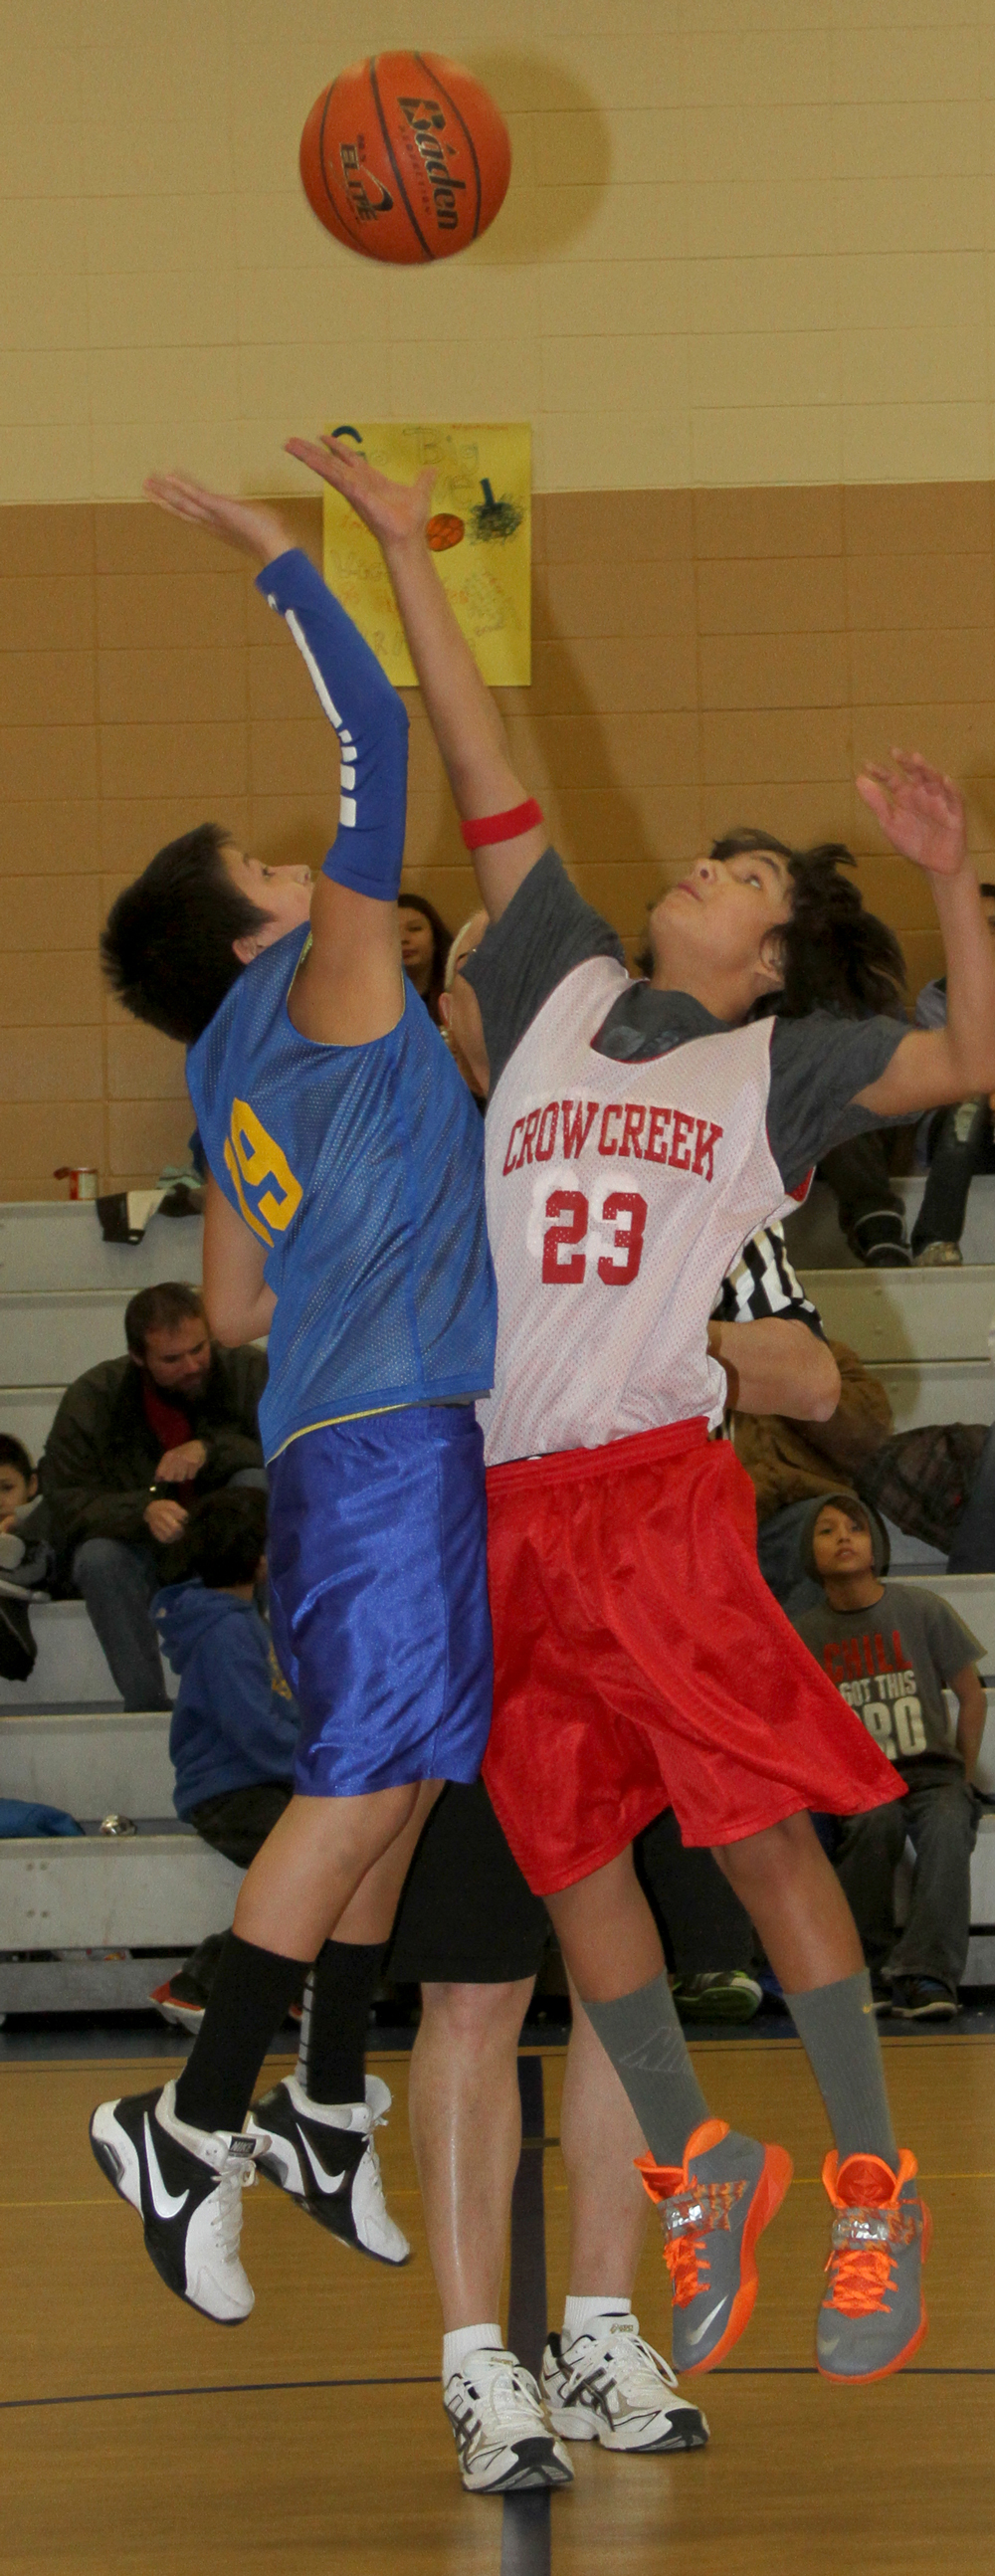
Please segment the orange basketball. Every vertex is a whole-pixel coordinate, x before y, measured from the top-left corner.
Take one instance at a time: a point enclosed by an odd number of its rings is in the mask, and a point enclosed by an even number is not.
[[[510,175],[511,153],[508,131],[490,96],[470,72],[436,54],[397,51],[378,55],[345,69],[316,100],[302,132],[300,172],[309,202],[322,223],[339,240],[368,257],[398,264],[414,264],[450,256],[481,236],[502,206]]]

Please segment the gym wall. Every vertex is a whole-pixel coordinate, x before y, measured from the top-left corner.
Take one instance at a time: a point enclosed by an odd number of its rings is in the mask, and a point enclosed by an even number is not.
[[[535,645],[532,689],[503,694],[518,759],[584,889],[634,938],[655,885],[730,820],[852,841],[867,897],[900,931],[914,990],[938,961],[926,888],[882,846],[851,787],[861,757],[912,740],[967,780],[979,872],[995,874],[995,576],[991,294],[995,256],[995,8],[940,0],[904,0],[505,0],[501,53],[481,48],[479,11],[423,0],[417,12],[320,0],[42,0],[0,30],[0,1196],[57,1195],[56,1162],[97,1162],[105,1187],[153,1176],[190,1133],[180,1051],[128,1021],[101,992],[95,938],[112,894],[164,838],[211,814],[269,859],[320,858],[336,811],[335,748],[295,652],[237,560],[142,503],[142,474],[175,463],[229,488],[286,493],[301,539],[318,552],[321,515],[280,441],[336,417],[530,417],[535,431]],[[340,62],[412,36],[477,68],[509,116],[516,166],[507,208],[474,253],[430,271],[386,271],[338,249],[312,218],[296,182],[296,139],[311,100]],[[473,888],[418,698],[414,695],[408,876],[458,925]]]

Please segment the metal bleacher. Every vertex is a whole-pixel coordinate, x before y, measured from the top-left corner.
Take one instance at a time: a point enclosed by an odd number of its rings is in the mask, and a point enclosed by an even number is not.
[[[0,1681],[0,1795],[63,1808],[84,1826],[81,1837],[0,1840],[0,2018],[13,2011],[118,2009],[139,2006],[189,1948],[230,1921],[242,1874],[178,1821],[173,1810],[168,1713],[126,1714],[81,1601],[38,1603],[30,1612],[39,1655],[28,1682]],[[153,1218],[140,1245],[105,1245],[94,1206],[41,1203],[0,1208],[0,1427],[13,1431],[37,1458],[65,1386],[84,1369],[124,1349],[124,1305],[139,1288],[166,1277],[200,1281],[202,1248],[201,1220]],[[99,1823],[111,1813],[134,1822],[134,1835],[103,1837]]]
[[[172,1806],[167,1714],[125,1714],[82,1603],[61,1602],[31,1609],[39,1657],[27,1684],[0,1681],[0,1794],[64,1807],[85,1827],[82,1837],[0,1841],[0,2011],[111,2009],[140,2005],[182,1953],[230,1920],[241,1874],[177,1821]],[[832,1335],[849,1342],[887,1385],[897,1427],[957,1419],[990,1422],[995,1416],[995,1375],[986,1340],[995,1310],[995,1179],[973,1184],[961,1271],[864,1271],[853,1262],[840,1236],[830,1195],[819,1188],[786,1229],[793,1258]],[[137,1288],[162,1278],[200,1278],[202,1235],[199,1219],[153,1217],[139,1246],[105,1245],[93,1205],[40,1204],[0,1206],[0,1428],[13,1430],[39,1456],[64,1386],[82,1370],[122,1350],[124,1305]],[[951,1601],[983,1643],[990,1709],[978,1785],[995,1799],[995,1575],[952,1577],[902,1564],[901,1579],[926,1581]],[[966,1983],[995,1985],[995,1811],[983,1817],[972,1869],[972,1938]],[[110,1812],[130,1816],[137,1830],[123,1839],[100,1836],[99,1821]],[[912,1214],[922,1184],[900,1184]]]

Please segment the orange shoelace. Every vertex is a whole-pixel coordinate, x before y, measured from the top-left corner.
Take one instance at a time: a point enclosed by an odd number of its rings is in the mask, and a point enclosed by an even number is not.
[[[891,2253],[886,2245],[865,2242],[833,2249],[825,2267],[831,2278],[831,2290],[825,2304],[848,2316],[865,2316],[880,2310],[897,2282]]]
[[[673,2236],[664,2246],[664,2261],[671,2280],[674,2306],[689,2304],[699,2293],[707,2281],[708,2266],[704,2236],[700,2234],[690,2235]]]

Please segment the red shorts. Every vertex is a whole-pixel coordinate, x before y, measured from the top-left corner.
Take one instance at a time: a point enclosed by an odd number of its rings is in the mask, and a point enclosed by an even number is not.
[[[780,1610],[758,1570],[754,1489],[728,1443],[707,1440],[705,1422],[696,1419],[614,1443],[491,1468],[488,1474],[488,1561],[495,1650],[494,1716],[483,1768],[489,1794],[519,1865],[535,1893],[548,1894],[576,1882],[617,1855],[667,1803],[673,1805],[686,1846],[739,1841],[807,1807],[847,1816],[892,1801],[900,1789],[893,1770]]]

